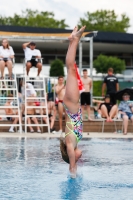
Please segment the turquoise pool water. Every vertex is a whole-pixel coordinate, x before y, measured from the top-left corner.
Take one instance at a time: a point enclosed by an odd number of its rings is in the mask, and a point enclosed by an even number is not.
[[[0,138],[0,200],[132,200],[133,198],[133,140],[105,139],[98,139],[82,140],[79,145],[83,152],[82,158],[78,164],[78,175],[76,179],[70,179],[68,171],[68,165],[62,161],[59,149],[59,139],[30,139],[4,138]]]

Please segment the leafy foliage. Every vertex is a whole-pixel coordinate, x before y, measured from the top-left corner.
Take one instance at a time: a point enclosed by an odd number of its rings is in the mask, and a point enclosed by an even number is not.
[[[37,10],[26,9],[24,12],[23,10],[21,15],[19,15],[15,13],[13,17],[7,16],[9,17],[4,17],[0,15],[0,25],[7,25],[24,26],[40,27],[55,28],[65,28],[69,26],[66,24],[65,23],[65,19],[59,20],[54,19],[54,14],[53,12],[49,12],[45,11],[46,12],[40,12]]]
[[[93,96],[97,96],[101,97],[101,91],[102,93],[101,87],[102,89],[103,80],[99,80],[97,81],[93,81]],[[126,81],[122,81],[124,82],[119,82],[120,90],[121,90],[127,87],[127,88],[131,88],[133,84],[131,83],[133,82]]]
[[[93,81],[93,96],[101,96],[101,90],[103,82],[104,81]]]
[[[63,62],[59,59],[54,60],[51,64],[50,69],[50,74],[48,74],[52,77],[64,76],[64,67]]]
[[[95,12],[91,13],[89,12],[85,13],[85,17],[84,18],[80,18],[79,22],[79,26],[81,26],[86,25],[86,29],[91,30],[105,31],[116,32],[127,32],[127,30],[130,26],[129,21],[130,21],[128,17],[124,14],[121,15],[121,19],[118,19],[118,17],[115,13],[114,10],[110,11],[111,10],[98,10]]]
[[[110,56],[106,56],[101,54],[101,55],[98,56],[97,59],[95,59],[93,63],[97,73],[107,73],[108,69],[109,68],[113,68],[115,74],[118,73],[122,73],[123,70],[125,70],[125,61],[122,60],[115,57]]]

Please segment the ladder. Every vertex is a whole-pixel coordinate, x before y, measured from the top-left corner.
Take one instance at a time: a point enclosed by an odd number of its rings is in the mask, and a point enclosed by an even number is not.
[[[24,96],[25,102],[25,133],[27,133],[27,126],[28,128],[29,124],[27,124],[27,118],[30,117],[36,117],[38,122],[39,117],[40,119],[41,117],[40,123],[38,124],[32,124],[30,125],[34,127],[38,126],[42,127],[42,134],[43,132],[43,127],[46,126],[47,126],[48,130],[48,133],[50,133],[50,127],[48,114],[47,97],[46,90],[46,86],[45,81],[46,83],[45,77],[42,77],[38,80],[35,79],[35,77],[29,77],[33,80],[26,80],[26,75],[25,77],[25,82],[24,86],[25,92],[25,98]],[[26,88],[26,84],[28,83],[30,82],[34,83],[34,88],[37,94],[35,98],[35,96],[33,97],[27,95],[27,90],[29,90],[30,89]],[[45,108],[45,115],[44,112],[40,115],[34,114],[36,115],[27,115],[27,109],[32,109],[30,108],[34,108],[36,111],[39,110],[39,114],[43,108],[43,111]],[[27,105],[27,102],[30,100],[32,100],[32,102],[37,102],[40,104],[32,106]],[[47,120],[47,124],[44,124],[43,120],[44,116]],[[42,102],[44,102],[44,105],[42,105]]]
[[[3,94],[0,98],[0,110],[7,108],[11,108],[17,110],[17,113],[19,114],[13,115],[7,115],[2,113],[1,115],[0,113],[0,117],[6,119],[4,118],[10,117],[14,117],[19,119],[19,124],[11,124],[13,123],[7,124],[0,124],[1,128],[3,125],[4,127],[7,126],[7,127],[10,126],[19,127],[19,130],[21,134],[22,132],[22,126],[21,119],[20,106],[18,94],[18,89],[16,77],[16,74],[14,74],[14,79],[12,80],[6,79],[6,77],[5,75],[5,79],[1,80],[0,81],[0,92],[4,91],[3,92],[5,93],[4,97]],[[12,105],[8,106],[3,105],[5,104],[7,99],[13,100],[12,101]],[[9,91],[13,93],[13,97],[7,97],[7,96],[9,92]],[[4,84],[4,88],[3,86]]]

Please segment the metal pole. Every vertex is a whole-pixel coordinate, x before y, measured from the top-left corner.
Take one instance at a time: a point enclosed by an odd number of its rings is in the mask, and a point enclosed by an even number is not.
[[[92,79],[92,83],[91,94],[91,106],[92,106],[93,92],[93,37],[91,37],[90,40],[90,78]]]
[[[82,65],[82,42],[80,40],[79,45],[79,73],[81,77]]]

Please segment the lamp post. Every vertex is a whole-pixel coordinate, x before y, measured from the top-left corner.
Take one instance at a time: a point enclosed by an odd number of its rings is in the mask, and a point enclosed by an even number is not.
[[[91,37],[87,37],[81,38],[81,39],[79,43],[79,73],[81,77],[82,65],[82,53],[83,49],[82,46],[82,42],[89,41],[91,42],[89,42],[89,46],[90,52],[89,53],[90,61],[89,59],[90,67],[90,76],[92,80],[91,96],[91,104],[92,106],[93,91],[93,37],[96,37],[98,32],[99,31],[93,31],[92,34],[93,32],[93,36]]]
[[[90,67],[91,75],[92,77],[93,65],[93,37],[96,37],[98,32],[99,31],[94,31],[90,33],[93,33],[93,36],[91,37],[87,37],[81,38],[80,42],[79,43],[79,72],[81,76],[82,66],[82,58],[83,46],[83,42],[87,42],[90,41],[89,46],[90,52],[90,56],[89,54],[90,58]]]
[[[93,37],[91,37],[90,40],[90,50],[89,54],[90,58],[90,76],[92,80],[91,94],[91,106],[92,106],[93,92]]]
[[[80,41],[79,44],[79,73],[81,77],[82,65],[82,41]]]
[[[93,38],[94,37],[96,37],[98,32],[99,31],[93,31],[93,35],[94,36],[90,38],[90,76],[92,80],[91,94],[91,107],[93,104],[92,100],[93,98]]]

